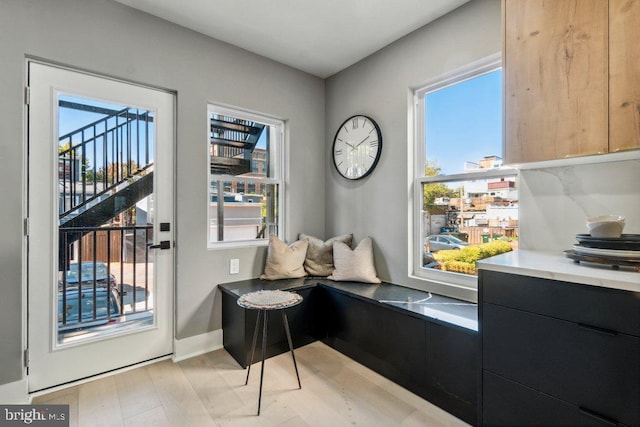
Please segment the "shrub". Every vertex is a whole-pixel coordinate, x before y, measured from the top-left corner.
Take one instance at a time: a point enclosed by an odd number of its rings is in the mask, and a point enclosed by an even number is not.
[[[476,274],[476,261],[503,253],[511,251],[512,248],[509,242],[502,240],[495,240],[490,242],[475,246],[467,246],[459,250],[442,250],[434,253],[434,257],[443,271],[452,271],[467,274]]]
[[[503,253],[508,252],[512,250],[510,243],[508,241],[500,240],[495,240],[478,246],[481,251],[481,257],[477,259],[482,259],[497,255]]]
[[[475,263],[470,263],[459,261],[447,261],[440,265],[443,271],[449,271],[473,275],[477,273],[477,271],[475,267]]]

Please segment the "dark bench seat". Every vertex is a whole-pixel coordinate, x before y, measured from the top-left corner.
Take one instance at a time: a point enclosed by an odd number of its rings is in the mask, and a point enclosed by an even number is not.
[[[238,297],[245,293],[263,289],[293,290],[305,297],[303,303],[287,311],[295,348],[319,340],[469,423],[476,424],[479,347],[476,304],[450,298],[389,283],[369,284],[350,282],[336,282],[324,279],[307,278],[271,281],[252,279],[218,285],[222,293],[223,339],[224,347],[243,368],[247,366],[256,315],[254,311],[241,309],[237,304]],[[268,357],[289,351],[280,320],[274,318],[270,329],[266,352]]]

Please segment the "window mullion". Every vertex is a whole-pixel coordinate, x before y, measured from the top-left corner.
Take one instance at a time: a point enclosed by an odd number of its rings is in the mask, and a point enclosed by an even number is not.
[[[224,181],[218,179],[217,184],[217,228],[218,242],[224,242]]]

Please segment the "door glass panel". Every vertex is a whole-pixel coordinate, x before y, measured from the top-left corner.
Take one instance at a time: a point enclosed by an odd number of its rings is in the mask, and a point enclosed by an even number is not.
[[[116,105],[69,95],[58,95],[58,104],[57,209],[58,239],[58,280],[56,305],[57,321],[57,345],[64,345],[144,328],[154,325],[154,258],[149,246],[153,241],[154,207],[153,199],[154,145],[154,112],[125,105]]]

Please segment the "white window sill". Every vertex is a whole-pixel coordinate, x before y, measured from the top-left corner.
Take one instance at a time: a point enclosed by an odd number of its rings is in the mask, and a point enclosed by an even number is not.
[[[209,243],[207,250],[224,250],[240,248],[264,247],[268,246],[269,240],[267,239],[257,241],[241,241],[221,242]]]

